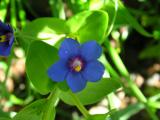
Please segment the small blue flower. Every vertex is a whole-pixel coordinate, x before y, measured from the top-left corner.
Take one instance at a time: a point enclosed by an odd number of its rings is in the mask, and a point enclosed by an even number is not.
[[[97,60],[100,56],[102,52],[102,48],[95,42],[97,41],[90,41],[85,43],[81,45],[75,40],[71,39],[72,38],[68,38],[63,41],[59,50],[59,54],[60,60],[51,66],[48,70],[48,75],[52,80],[56,82],[60,82],[66,80],[68,85],[73,92],[78,92],[85,88],[87,81],[94,82],[95,82],[101,79],[104,72],[104,66]]]
[[[0,56],[8,56],[10,53],[11,48],[14,41],[13,29],[12,29],[10,25],[6,24],[5,24],[0,21]]]

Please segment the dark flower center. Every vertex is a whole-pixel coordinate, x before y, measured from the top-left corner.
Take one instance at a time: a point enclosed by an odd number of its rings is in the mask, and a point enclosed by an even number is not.
[[[84,62],[82,58],[80,57],[75,57],[69,60],[69,67],[72,71],[76,72],[80,72],[84,67]]]

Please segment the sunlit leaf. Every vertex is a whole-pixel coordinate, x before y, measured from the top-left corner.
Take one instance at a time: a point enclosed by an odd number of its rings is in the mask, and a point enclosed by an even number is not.
[[[22,30],[19,35],[19,40],[18,40],[22,46],[26,49],[28,49],[29,46],[32,41],[39,40],[46,40],[52,42],[49,44],[54,44],[58,42],[61,38],[65,37],[69,32],[69,27],[67,26],[65,21],[57,18],[40,18],[38,19],[37,19],[27,24]]]
[[[29,105],[20,111],[13,119],[14,120],[46,120],[46,116],[44,116],[48,113],[46,112],[50,112],[48,119],[49,120],[53,120],[55,116],[55,108],[49,109],[48,108],[48,101],[45,99],[41,99],[43,100],[38,100]]]
[[[106,29],[107,31],[108,23],[108,14],[106,12],[102,11],[85,11],[83,12],[78,14],[74,16],[70,19],[67,22],[68,26],[70,26],[71,37],[72,36],[76,38],[82,43],[83,43],[90,40],[96,40],[99,44],[103,43],[105,35]]]
[[[27,56],[26,65],[26,69],[27,75],[29,79],[32,83],[36,89],[36,90],[42,94],[46,94],[52,90],[54,88],[55,82],[54,82],[48,77],[47,72],[48,68],[56,61],[58,60],[58,50],[52,46],[49,45],[41,41],[36,41],[32,43],[29,49],[28,55]]]

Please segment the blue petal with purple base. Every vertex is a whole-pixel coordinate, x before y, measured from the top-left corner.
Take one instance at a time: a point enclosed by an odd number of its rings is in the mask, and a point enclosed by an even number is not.
[[[88,61],[95,60],[100,57],[101,53],[102,53],[102,49],[100,45],[97,45],[99,44],[95,41],[91,41],[84,43],[81,47],[81,48],[80,52],[82,53],[80,53],[85,60]]]
[[[6,24],[4,24],[4,23],[0,21],[0,35],[2,35],[6,33],[7,32],[13,32],[13,31],[10,25]]]
[[[103,65],[103,64],[98,61],[93,61],[89,63],[88,63],[85,68],[82,72],[83,77],[87,80],[91,82],[95,82],[101,79],[103,74],[104,74],[104,69],[105,69]]]
[[[97,60],[100,56],[102,52],[102,48],[95,42],[97,41],[90,41],[85,43],[81,45],[75,40],[71,39],[72,38],[68,38],[63,41],[59,50],[59,54],[60,60],[51,66],[48,70],[48,75],[52,80],[56,82],[60,82],[64,80],[66,80],[68,85],[72,91],[73,92],[78,92],[82,91],[85,87],[87,83],[87,81],[91,82],[95,82],[101,79],[103,75],[104,71],[104,66]]]
[[[52,65],[48,70],[48,74],[51,79],[56,82],[60,82],[64,80],[65,80],[65,78],[67,74],[69,71],[66,66],[66,61],[60,60],[59,61]]]
[[[67,83],[70,88],[71,88],[72,92],[78,92],[84,89],[86,85],[87,81],[84,79],[82,75],[78,73],[74,73],[70,72],[67,76],[66,80],[67,78]]]
[[[13,44],[14,40],[13,30],[10,25],[6,24],[5,24],[0,21],[0,56],[8,56],[10,54],[11,48]]]
[[[11,49],[13,42],[12,43],[12,44],[8,45],[8,43],[0,43],[0,56],[8,56],[10,53]]]
[[[80,45],[77,41],[70,38],[68,38],[63,41],[59,50],[59,55],[61,59],[68,59],[70,57],[77,55],[79,52]]]

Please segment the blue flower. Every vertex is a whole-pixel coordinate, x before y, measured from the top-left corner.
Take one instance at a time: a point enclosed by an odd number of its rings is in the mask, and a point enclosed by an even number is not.
[[[8,56],[10,53],[11,48],[14,41],[13,29],[12,29],[10,25],[6,24],[5,24],[0,21],[0,56]]]
[[[91,82],[95,82],[101,79],[104,72],[104,66],[97,60],[100,56],[102,52],[102,48],[95,42],[97,41],[90,41],[85,43],[81,45],[75,40],[74,40],[70,38],[66,38],[62,43],[59,50],[59,54],[60,60],[51,66],[48,70],[48,75],[52,80],[56,82],[60,82],[66,80],[68,85],[72,91],[73,92],[78,92],[85,88],[87,81]]]

